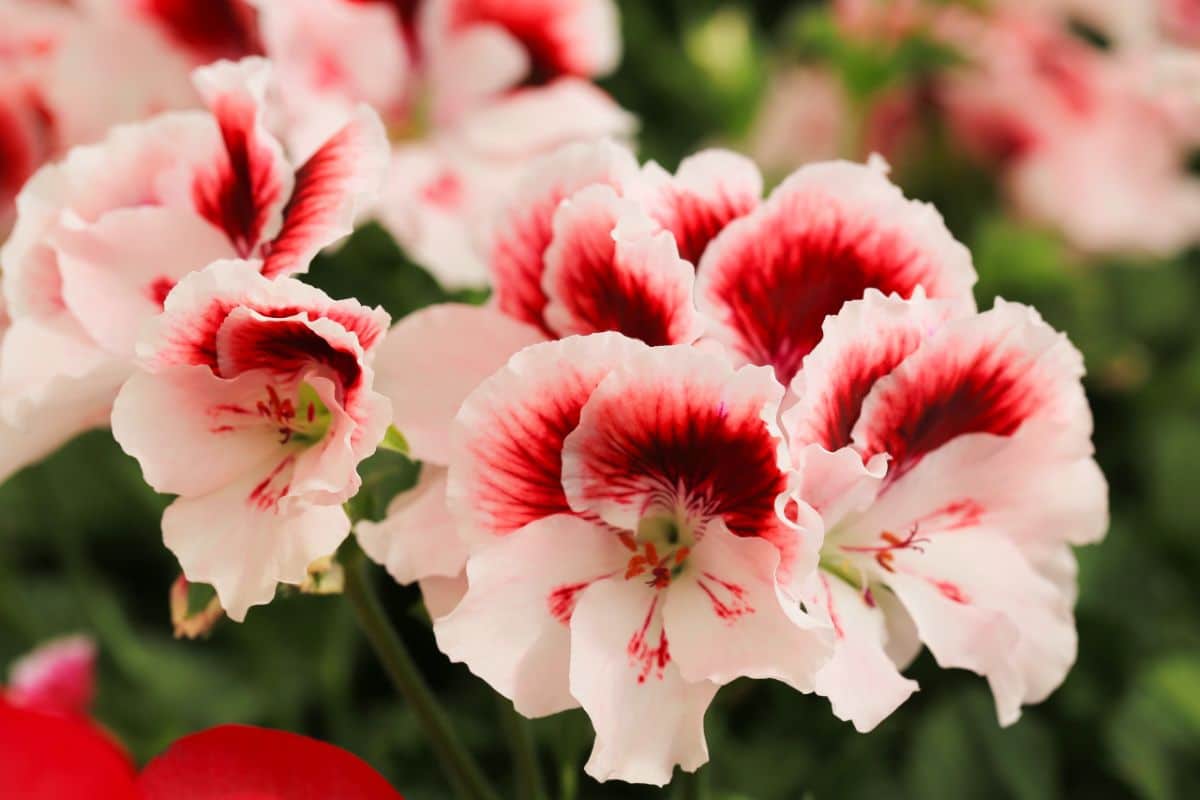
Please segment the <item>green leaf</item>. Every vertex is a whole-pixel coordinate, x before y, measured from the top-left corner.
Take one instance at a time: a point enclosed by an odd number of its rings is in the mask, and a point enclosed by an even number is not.
[[[393,426],[389,426],[383,440],[380,444],[380,448],[407,456],[409,453],[409,446],[407,440],[400,431]]]

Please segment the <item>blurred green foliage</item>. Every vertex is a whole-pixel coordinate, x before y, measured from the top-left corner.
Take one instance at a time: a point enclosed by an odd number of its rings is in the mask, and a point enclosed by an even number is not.
[[[972,248],[980,275],[978,298],[986,308],[997,295],[1034,304],[1079,346],[1086,358],[1099,459],[1111,483],[1113,524],[1106,543],[1080,552],[1079,662],[1062,688],[1010,729],[998,728],[984,682],[966,673],[939,671],[926,654],[911,670],[923,690],[874,732],[863,737],[832,717],[825,702],[768,682],[741,681],[721,691],[707,721],[712,761],[695,780],[666,791],[592,782],[579,772],[591,742],[589,724],[579,711],[536,722],[533,727],[556,798],[710,797],[731,800],[939,798],[1135,798],[1157,800],[1200,797],[1200,316],[1200,253],[1159,264],[1087,260],[1073,253],[1050,232],[1030,229],[1006,217],[989,179],[937,144],[898,178],[910,193],[937,202],[958,236]],[[413,800],[448,796],[413,718],[392,693],[340,598],[289,594],[251,612],[244,625],[222,623],[206,641],[175,641],[171,636],[166,592],[178,569],[160,541],[157,522],[166,500],[143,487],[136,464],[97,431],[0,487],[0,665],[56,633],[90,631],[102,646],[97,714],[143,760],[186,731],[235,720],[291,729],[328,739],[369,759]],[[773,52],[846,60],[860,91],[872,91],[944,57],[926,48],[885,58],[839,49],[818,18],[779,2],[629,2],[623,3],[626,52],[622,68],[605,85],[643,120],[643,154],[670,166],[705,141],[738,140],[748,130]],[[498,707],[490,689],[436,652],[416,589],[398,587],[379,575],[388,610],[435,688],[506,797],[514,796]],[[385,306],[395,317],[444,299],[481,300],[469,294],[452,298],[374,226],[313,267],[311,280],[334,294]],[[355,504],[359,515],[378,519],[393,493],[415,481],[417,467],[399,454],[384,451],[363,465],[367,488]]]

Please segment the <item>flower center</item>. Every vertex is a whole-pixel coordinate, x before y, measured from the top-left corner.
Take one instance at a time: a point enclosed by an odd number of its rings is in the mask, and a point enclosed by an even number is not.
[[[295,402],[290,398],[281,398],[275,387],[267,385],[267,398],[256,403],[258,415],[277,427],[281,444],[297,442],[306,446],[318,442],[323,438],[331,423],[332,415],[314,388],[307,383],[301,382]]]
[[[682,511],[660,511],[644,515],[639,521],[636,533],[622,532],[620,536],[621,542],[632,552],[624,575],[627,580],[644,575],[648,576],[647,583],[656,588],[664,588],[684,571],[689,553],[696,540],[694,529]]]

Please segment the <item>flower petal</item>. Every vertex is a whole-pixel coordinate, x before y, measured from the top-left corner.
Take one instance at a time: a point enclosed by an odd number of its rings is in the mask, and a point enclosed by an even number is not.
[[[800,603],[784,593],[776,583],[780,552],[766,541],[733,536],[723,524],[710,525],[689,556],[683,574],[670,582],[662,615],[673,658],[683,678],[690,682],[707,680],[722,686],[740,677],[779,679],[801,692],[813,691],[815,676],[832,654],[832,630],[800,610]]]
[[[647,349],[630,355],[601,382],[583,408],[578,428],[567,438],[562,458],[562,483],[573,511],[596,516],[619,529],[635,531],[644,512],[656,504],[680,502],[707,518],[720,518],[736,536],[763,536],[786,549],[795,535],[776,512],[776,501],[788,488],[781,456],[781,437],[774,422],[783,390],[766,368],[746,367],[736,371],[721,357],[686,346]]]
[[[1005,726],[1018,720],[1021,704],[1040,702],[1061,683],[1075,659],[1077,642],[1071,606],[1074,597],[1061,591],[1054,583],[1034,571],[1016,547],[997,534],[979,528],[965,535],[939,535],[923,546],[923,552],[905,551],[896,553],[894,571],[886,579],[915,622],[921,637],[942,667],[966,668],[987,677],[995,696],[998,717]]]
[[[481,536],[509,534],[538,519],[560,513],[572,513],[563,490],[563,442],[579,422],[581,408],[610,370],[646,348],[641,343],[611,332],[534,345],[516,354],[505,367],[486,380],[464,401],[455,420],[447,498],[469,542]]]
[[[834,713],[838,718],[852,722],[859,733],[870,732],[919,688],[914,680],[904,679],[884,648],[889,638],[885,614],[873,601],[867,602],[864,595],[836,577],[820,571],[815,581],[815,590],[809,598],[809,607],[823,611],[835,630],[836,640],[833,657],[819,672],[816,679],[816,692],[829,699]]]
[[[773,366],[781,382],[789,382],[820,338],[824,317],[837,313],[844,303],[861,298],[869,287],[910,297],[919,285],[932,297],[948,297],[966,308],[974,308],[970,290],[975,278],[968,251],[951,236],[934,207],[906,199],[877,167],[835,162],[803,167],[774,191],[762,208],[732,223],[711,242],[699,266],[698,300],[701,310],[714,320],[713,334],[749,362]]]
[[[535,718],[577,706],[568,688],[569,626],[579,593],[621,569],[629,555],[613,533],[591,523],[564,515],[539,520],[472,554],[467,566],[469,590],[452,612],[434,623],[439,648],[453,660],[465,662],[473,672],[511,700],[520,713]]]
[[[300,584],[305,580],[309,563],[333,553],[349,533],[351,523],[340,505],[326,506],[275,504],[265,509],[255,500],[266,474],[277,466],[270,460],[259,470],[250,472],[210,494],[194,497],[180,497],[164,513],[162,523],[164,543],[176,555],[188,581],[212,584],[229,618],[241,622],[250,606],[271,602],[278,583]]]
[[[375,199],[388,168],[389,154],[386,135],[378,115],[367,106],[361,106],[352,118],[318,149],[296,172],[294,188],[283,211],[282,226],[277,236],[266,247],[262,271],[265,276],[272,277],[306,271],[313,257],[323,248],[352,233],[358,217]]]
[[[566,147],[541,160],[531,168],[492,227],[488,261],[495,287],[496,306],[505,314],[545,330],[543,311],[547,302],[542,286],[545,253],[552,241],[554,216],[561,201],[585,186],[601,183],[619,187],[637,175],[637,162],[628,150],[613,143],[601,142]]]
[[[760,204],[763,188],[762,176],[754,162],[732,151],[709,149],[685,158],[673,177],[652,162],[643,168],[643,174],[652,187],[645,199],[648,211],[676,240],[680,256],[693,265],[698,265],[709,244],[730,222],[751,212]]]
[[[450,462],[450,432],[454,417],[465,398],[486,378],[504,365],[513,354],[544,339],[538,330],[489,309],[461,304],[440,304],[411,313],[395,325],[385,338],[377,357],[376,388],[393,402],[393,424],[404,434],[414,458],[443,465]]]
[[[815,443],[832,452],[851,444],[851,434],[861,412],[863,401],[879,379],[889,374],[929,336],[939,329],[957,310],[952,302],[925,299],[923,289],[918,287],[909,301],[894,295],[886,297],[874,289],[868,289],[863,299],[846,303],[836,315],[826,318],[819,342],[806,357],[790,388],[798,401],[783,415],[783,424],[789,435],[789,443],[795,453],[806,445]]]
[[[671,658],[662,623],[659,593],[638,581],[611,580],[596,583],[583,592],[571,622],[570,690],[588,714],[596,733],[596,743],[584,770],[597,781],[615,779],[663,786],[671,780],[674,765],[693,772],[709,758],[703,728],[703,717],[718,687],[709,681],[686,682]]]
[[[196,71],[194,81],[220,128],[226,151],[207,170],[197,174],[193,186],[193,199],[198,212],[227,234],[239,256],[250,257],[260,244],[273,238],[280,230],[284,205],[292,193],[294,181],[293,171],[284,154],[282,146],[265,126],[266,97],[271,78],[270,64],[262,58],[248,58],[238,62],[220,62]]]
[[[671,234],[653,231],[653,224],[632,201],[622,200],[611,186],[601,184],[585,188],[561,203],[554,217],[552,242],[546,252],[542,288],[549,301],[543,312],[547,326],[560,336],[613,330],[651,345],[691,343],[703,330],[693,302],[693,268],[679,257]]]
[[[465,544],[460,538],[446,502],[446,469],[425,463],[415,487],[396,496],[388,506],[386,518],[380,522],[361,521],[355,527],[355,535],[366,554],[375,561],[385,566],[389,574],[399,583],[407,584],[433,576],[454,577],[463,571],[469,553]]]
[[[1066,339],[1043,322],[1036,312],[1025,306],[1000,301],[988,312],[947,323],[886,377],[877,382],[862,404],[862,413],[853,430],[853,442],[866,458],[886,452],[891,458],[887,480],[893,484],[928,455],[959,436],[978,433],[1009,437],[1033,420],[1044,419],[1058,421],[1070,441],[1087,441],[1091,432],[1091,417],[1080,381],[1083,371],[1082,358]]]
[[[233,797],[284,798],[291,800],[313,800],[317,798],[350,797],[360,800],[401,800],[400,795],[364,761],[349,752],[314,739],[285,732],[240,725],[223,725],[182,738],[148,764],[138,779],[138,786],[146,800],[226,800]]]
[[[228,239],[217,229],[190,211],[169,207],[142,207],[112,210],[90,225],[60,228],[51,235],[62,280],[62,297],[67,308],[92,339],[110,352],[120,356],[132,356],[141,325],[147,319],[161,312],[165,297],[182,276],[234,254]]]
[[[0,697],[0,775],[4,776],[5,792],[25,800],[61,800],[65,798],[96,798],[100,800],[143,800],[135,785],[134,768],[128,756],[101,731],[86,720],[13,706]]]

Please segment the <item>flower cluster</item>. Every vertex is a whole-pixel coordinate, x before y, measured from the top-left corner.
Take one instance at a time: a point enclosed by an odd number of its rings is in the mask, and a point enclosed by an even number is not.
[[[174,593],[181,632],[207,630],[222,610],[233,620],[325,569],[352,529],[362,549],[401,583],[420,582],[439,647],[533,717],[582,706],[597,733],[587,771],[595,777],[659,784],[708,760],[702,719],[718,688],[739,678],[770,679],[828,698],[835,714],[867,732],[918,688],[901,672],[924,646],[940,664],[985,676],[1004,725],[1059,686],[1075,657],[1073,546],[1097,541],[1106,529],[1106,484],[1094,461],[1081,355],[1031,308],[1005,301],[977,310],[972,259],[932,206],[904,197],[882,158],[809,164],[767,192],[757,165],[737,153],[712,148],[684,160],[674,172],[639,160],[622,141],[630,119],[587,80],[611,68],[617,56],[614,10],[607,0],[344,2],[340,0],[228,0],[198,19],[187,4],[139,2],[131,14],[188,65],[230,55],[192,73],[201,108],[167,112],[114,129],[24,180],[4,260],[0,366],[0,475],[6,476],[86,429],[107,424],[154,490],[176,496],[162,517],[162,536],[184,571]],[[487,305],[438,304],[392,323],[385,310],[330,296],[300,279],[317,253],[344,237],[373,209],[449,284],[491,284]],[[360,463],[386,445],[422,462],[418,485],[394,498],[383,521],[353,520],[346,504],[361,490]],[[204,733],[179,745],[140,776],[150,796],[169,796],[209,767]],[[299,758],[315,770],[342,769],[300,740],[274,746],[238,728],[217,749],[263,768]],[[217,597],[189,620],[188,582],[212,585]],[[373,781],[355,765],[338,780]]]
[[[881,164],[822,163],[801,169],[762,200],[758,171],[733,153],[712,150],[687,160],[673,176],[611,144],[573,146],[537,164],[515,192],[488,251],[495,289],[492,307],[436,306],[403,319],[381,347],[380,389],[392,398],[396,423],[426,466],[416,492],[396,498],[387,521],[357,526],[362,546],[402,581],[420,580],[429,591],[439,645],[533,717],[582,705],[597,730],[590,774],[663,784],[676,764],[692,770],[707,758],[700,720],[717,687],[738,677],[774,678],[829,697],[836,714],[869,731],[917,688],[899,672],[926,644],[942,666],[968,668],[988,678],[1005,724],[1058,685],[1074,657],[1072,545],[1096,540],[1106,528],[1106,486],[1092,456],[1079,353],[1029,308],[1000,301],[991,311],[975,311],[971,260],[931,207],[903,198]],[[416,374],[438,376],[415,394],[405,384]]]

